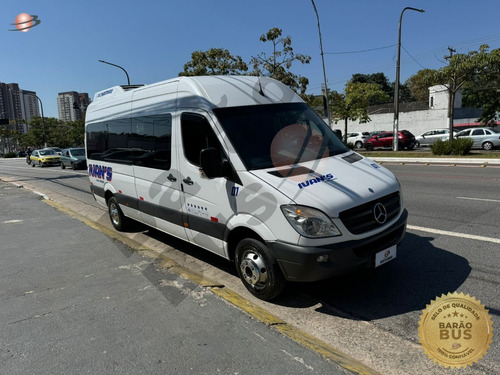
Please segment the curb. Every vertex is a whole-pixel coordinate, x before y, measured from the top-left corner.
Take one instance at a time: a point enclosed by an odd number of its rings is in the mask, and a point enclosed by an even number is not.
[[[450,166],[465,165],[470,165],[480,167],[500,167],[500,159],[475,159],[471,158],[467,159],[447,158],[417,158],[387,157],[373,157],[365,156],[381,164],[384,163],[416,164],[419,165],[446,165]]]

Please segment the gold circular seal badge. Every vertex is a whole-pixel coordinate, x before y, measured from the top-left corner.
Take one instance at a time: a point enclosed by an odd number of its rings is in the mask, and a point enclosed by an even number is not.
[[[425,308],[420,316],[419,327],[419,341],[428,357],[444,367],[458,368],[470,366],[484,356],[492,343],[493,329],[491,317],[485,307],[472,296],[455,293],[439,296]]]

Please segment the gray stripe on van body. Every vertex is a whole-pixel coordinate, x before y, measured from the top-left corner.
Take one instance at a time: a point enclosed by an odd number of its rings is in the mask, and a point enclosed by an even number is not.
[[[184,213],[180,211],[161,206],[147,202],[122,194],[115,194],[118,203],[165,221],[184,227],[184,223],[188,223],[188,228],[198,232],[224,241],[227,236],[227,229],[226,225],[218,222],[198,217],[199,216]],[[96,195],[103,198],[106,196],[103,188],[95,186],[91,186],[91,191]]]

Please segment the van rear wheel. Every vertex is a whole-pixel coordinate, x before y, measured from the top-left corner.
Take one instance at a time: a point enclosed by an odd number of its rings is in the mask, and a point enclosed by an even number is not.
[[[130,220],[125,216],[120,208],[116,198],[112,197],[108,201],[108,213],[112,224],[115,229],[119,231],[125,231],[128,226]]]
[[[267,246],[260,241],[252,238],[248,238],[240,241],[237,246],[235,260],[236,267],[241,280],[250,293],[260,299],[268,301],[273,299],[282,293],[286,285],[286,281],[280,269],[276,259],[272,254]]]

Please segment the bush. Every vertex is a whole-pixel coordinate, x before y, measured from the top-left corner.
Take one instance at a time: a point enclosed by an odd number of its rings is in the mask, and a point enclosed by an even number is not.
[[[439,140],[435,142],[435,143],[431,145],[431,150],[434,155],[465,155],[469,154],[473,144],[473,140],[469,138],[460,138],[452,141],[448,140],[444,141]]]
[[[4,153],[3,158],[15,158],[17,155],[13,152],[9,152],[5,154]]]
[[[355,146],[352,142],[348,142],[348,143],[343,142],[345,146],[349,148],[351,150],[352,150],[356,147]]]

